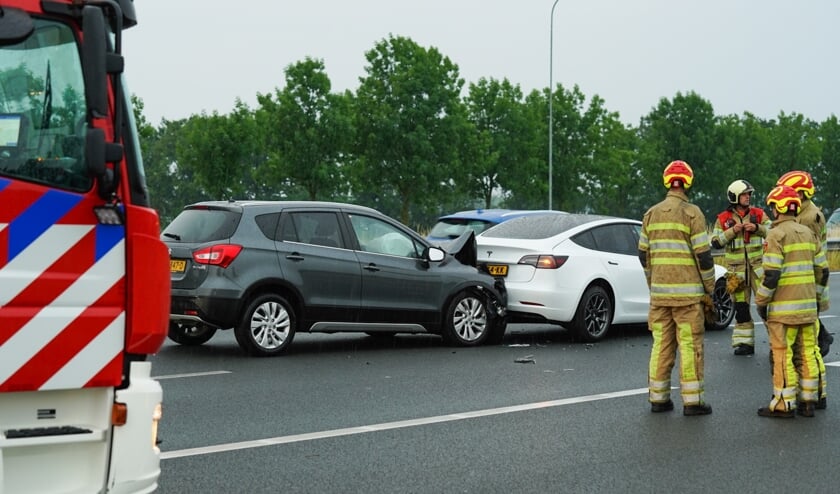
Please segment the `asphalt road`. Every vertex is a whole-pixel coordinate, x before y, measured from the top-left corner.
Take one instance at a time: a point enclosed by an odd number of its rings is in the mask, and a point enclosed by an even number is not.
[[[160,430],[163,456],[159,493],[463,493],[602,492],[836,492],[840,481],[837,453],[840,442],[840,293],[840,282],[832,282],[832,309],[821,317],[838,339],[828,357],[829,407],[812,418],[787,420],[759,418],[755,410],[768,404],[771,392],[767,337],[762,325],[757,326],[757,353],[750,357],[733,356],[729,331],[706,333],[706,399],[714,408],[711,416],[683,417],[677,389],[673,393],[677,410],[666,414],[650,414],[646,391],[650,336],[644,327],[616,328],[612,336],[597,344],[577,344],[557,326],[513,325],[501,346],[468,349],[449,347],[435,336],[401,336],[384,340],[358,335],[298,335],[286,356],[268,359],[248,358],[238,348],[231,332],[220,332],[205,346],[190,348],[168,343],[153,359],[153,373],[164,387],[164,415]],[[678,385],[676,369],[671,383]]]

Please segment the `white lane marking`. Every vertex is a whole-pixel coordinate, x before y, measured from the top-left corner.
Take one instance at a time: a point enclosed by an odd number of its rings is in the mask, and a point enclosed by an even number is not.
[[[159,380],[172,379],[181,378],[196,377],[200,377],[233,373],[230,371],[213,371],[194,373],[176,374],[170,375],[156,376],[152,379]]]
[[[838,362],[830,362],[832,363],[824,362],[824,364],[825,366],[840,367],[840,361],[836,361]]]
[[[202,447],[170,451],[161,453],[161,459],[169,459],[268,446],[358,434],[425,425],[532,410],[636,395],[648,393],[648,388],[638,388],[629,390],[525,404],[422,418],[317,432],[300,434]]]

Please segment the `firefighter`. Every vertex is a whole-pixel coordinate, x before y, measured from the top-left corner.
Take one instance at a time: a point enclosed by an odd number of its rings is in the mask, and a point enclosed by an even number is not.
[[[735,325],[732,336],[732,345],[735,355],[753,355],[755,345],[754,324],[750,311],[751,293],[756,290],[763,273],[761,265],[764,239],[770,224],[770,219],[761,208],[751,206],[750,202],[754,189],[750,183],[740,178],[731,183],[727,189],[728,207],[718,215],[713,230],[711,242],[713,247],[724,250],[724,264],[727,269],[727,289],[733,298],[735,305]]]
[[[804,171],[791,171],[778,178],[777,185],[786,185],[796,190],[801,202],[801,208],[796,221],[811,229],[823,251],[827,253],[827,237],[825,216],[819,207],[814,204],[812,200],[815,193],[815,187],[811,175]],[[817,338],[813,349],[819,367],[820,395],[816,408],[824,410],[827,406],[826,381],[826,373],[823,356],[828,354],[829,347],[832,342],[833,338],[818,318],[817,323]],[[829,298],[827,293],[819,308],[820,312],[827,310],[829,306]]]
[[[692,169],[686,162],[677,160],[668,164],[663,173],[663,182],[668,191],[664,200],[650,208],[644,215],[639,244],[639,255],[650,291],[650,303],[648,323],[653,339],[649,365],[649,401],[653,413],[672,411],[674,406],[670,396],[672,371],[678,350],[681,362],[679,369],[683,414],[687,416],[706,415],[712,413],[712,407],[704,401],[704,306],[711,309],[714,284],[714,266],[704,215],[697,206],[689,202],[687,192],[692,185],[694,177]]]
[[[810,229],[796,222],[796,216],[801,210],[801,201],[795,189],[785,185],[778,185],[770,192],[766,201],[775,219],[769,232],[763,260],[764,274],[755,299],[758,312],[767,326],[772,355],[773,396],[769,405],[758,410],[761,417],[793,418],[795,412],[806,417],[813,417],[816,403],[819,397],[819,369],[813,349],[815,343],[818,308],[827,293],[829,270],[824,251]]]

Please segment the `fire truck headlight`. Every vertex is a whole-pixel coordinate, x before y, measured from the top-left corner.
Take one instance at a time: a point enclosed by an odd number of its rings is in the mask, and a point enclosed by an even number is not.
[[[162,404],[158,403],[155,407],[152,418],[153,421],[152,426],[152,433],[151,437],[152,443],[153,448],[158,446],[159,442],[158,437],[158,426],[159,422],[162,417]]]
[[[103,206],[96,206],[93,208],[99,223],[105,225],[123,225],[123,213],[119,205],[108,204]]]

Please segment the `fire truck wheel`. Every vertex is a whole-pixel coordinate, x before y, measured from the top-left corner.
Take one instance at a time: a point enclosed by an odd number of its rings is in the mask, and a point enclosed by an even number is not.
[[[253,299],[246,309],[240,322],[235,329],[235,336],[238,343],[243,350],[250,355],[262,357],[279,355],[285,351],[291,343],[294,337],[296,326],[296,319],[293,308],[283,297],[273,294],[262,294]]]
[[[168,338],[179,344],[187,346],[196,346],[204,344],[212,338],[216,332],[216,328],[201,324],[191,325],[186,325],[182,323],[174,321],[170,321],[168,333]]]

